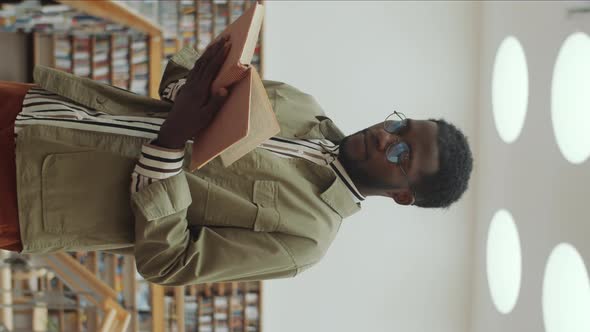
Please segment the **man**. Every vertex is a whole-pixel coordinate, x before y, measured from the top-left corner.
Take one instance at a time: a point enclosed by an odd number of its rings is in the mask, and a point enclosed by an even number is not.
[[[187,142],[204,128],[223,103],[227,90],[212,96],[209,88],[230,47],[221,41],[212,46],[199,58],[194,50],[186,47],[169,62],[160,87],[163,101],[142,97],[108,86],[45,68],[36,68],[35,78],[40,87],[18,87],[8,100],[22,106],[16,119],[16,172],[13,162],[1,167],[5,178],[0,223],[14,232],[5,234],[14,241],[4,248],[30,253],[39,253],[66,250],[114,250],[130,252],[135,255],[138,270],[148,281],[168,285],[292,277],[320,261],[336,234],[343,219],[358,211],[366,196],[378,195],[390,197],[399,204],[429,207],[447,207],[458,199],[466,189],[472,166],[472,159],[466,139],[456,128],[443,121],[417,121],[396,113],[383,122],[347,137],[338,130],[312,97],[280,82],[264,81],[282,132],[225,169],[216,159],[193,174],[187,170],[191,147]]]

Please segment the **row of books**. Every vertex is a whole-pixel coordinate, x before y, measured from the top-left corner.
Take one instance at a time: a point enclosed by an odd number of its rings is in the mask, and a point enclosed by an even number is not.
[[[195,45],[196,41],[195,30],[195,14],[187,11],[194,9],[195,3],[191,0],[181,0],[179,4],[179,11],[180,15],[179,24],[179,31],[180,35],[179,39],[182,41],[182,45]]]
[[[213,5],[211,1],[204,1],[199,3],[197,10],[197,14],[196,19],[198,23],[198,38],[197,50],[201,53],[212,40],[214,32],[213,29],[214,24],[213,13]]]
[[[184,311],[184,327],[186,331],[207,332],[256,332],[260,330],[259,300],[260,290],[258,281],[248,283],[241,283],[228,294],[213,294],[212,290],[206,291],[202,290],[193,295],[185,294],[184,307],[179,309]],[[174,294],[167,294],[165,298],[165,319],[167,331],[178,331],[177,303]],[[213,284],[218,287],[221,284]]]
[[[222,32],[227,26],[241,16],[246,9],[257,1],[253,0],[176,0],[168,1],[135,0],[123,2],[143,16],[162,26],[164,39],[164,56],[167,60],[182,46],[190,45],[195,47],[199,52],[203,52],[215,36]],[[260,45],[257,46],[252,63],[260,70]]]
[[[196,20],[198,25],[198,38],[197,50],[203,51],[207,45],[211,42],[212,38],[222,32],[230,24],[242,15],[247,8],[257,2],[252,0],[233,0],[229,1],[225,0],[206,0],[204,1],[198,1]]]
[[[98,40],[96,52],[92,47],[92,41],[86,35],[119,34],[135,34],[130,30],[123,26],[78,12],[65,5],[42,5],[38,0],[29,0],[14,4],[2,4],[0,8],[0,30],[11,31],[32,31],[65,36],[58,38],[55,67],[84,77],[88,77],[142,94],[147,94],[147,62],[130,64],[124,58],[132,57],[131,61],[140,61],[143,55],[135,57],[131,52],[126,55],[120,50],[114,54],[110,54],[110,66],[102,60],[92,60],[103,58],[109,41]],[[176,0],[170,1],[134,0],[123,2],[163,27],[164,35],[164,55],[162,63],[164,68],[168,59],[184,45],[193,45],[199,52],[203,52],[214,36],[218,34],[255,2],[254,0]],[[260,72],[260,41],[256,48],[252,63]],[[145,54],[145,47],[139,46],[136,51]],[[70,35],[76,36],[74,41],[67,41]],[[117,47],[121,47],[121,40],[117,39]],[[86,58],[89,51],[94,57]],[[112,50],[114,43],[111,39],[110,44]],[[188,10],[197,8],[191,14]]]
[[[148,49],[146,36],[137,33],[121,25],[75,11],[66,5],[54,4],[46,5],[37,0],[28,0],[20,2],[0,5],[0,31],[10,31],[33,32],[47,36],[53,36],[52,48],[53,58],[51,62],[55,68],[83,77],[87,77],[97,81],[113,85],[143,95],[147,95],[149,78]]]
[[[198,28],[198,32],[196,48],[199,52],[203,52],[214,36],[216,36],[226,29],[227,26],[232,23],[244,13],[243,12],[258,1],[252,0],[198,0],[197,13],[195,18]],[[261,68],[260,65],[261,44],[260,39],[256,48],[252,63],[260,73]]]
[[[76,33],[71,34],[59,34],[53,35],[54,42],[53,46],[54,64],[57,69],[75,74],[82,77],[88,77],[94,80],[120,87],[141,95],[148,95],[149,69],[148,44],[146,36],[139,34],[127,34],[123,33],[91,35]]]
[[[184,331],[209,332],[259,332],[261,319],[260,310],[261,282],[235,282],[225,283],[195,285],[186,287],[184,294],[184,304],[182,308],[177,308],[176,294],[173,288],[167,288],[164,299],[164,315],[165,331],[179,331],[179,324],[184,324]],[[136,270],[125,266],[131,258],[120,255],[115,255],[98,252],[79,252],[70,254],[114,289],[120,296],[119,301],[122,306],[137,313],[137,331],[151,331],[153,327],[150,284],[142,278]],[[125,280],[130,277],[135,279],[134,285],[135,289],[130,300],[122,294],[129,291],[129,284],[125,284]],[[88,326],[88,317],[79,317],[79,325]],[[182,323],[177,316],[179,310],[184,311],[184,320]],[[134,276],[125,275],[132,270],[134,271]],[[82,300],[77,297],[74,302]]]
[[[0,31],[17,32],[15,31],[28,32],[43,32],[50,33],[59,32],[63,33],[74,30],[89,33],[120,31],[125,31],[126,28],[118,24],[79,12],[66,5],[56,4],[44,4],[38,0],[27,0],[13,3],[5,3],[0,5]]]
[[[130,48],[132,72],[129,90],[135,93],[143,95],[147,95],[149,78],[148,47],[146,36],[136,35],[132,37],[132,44]]]

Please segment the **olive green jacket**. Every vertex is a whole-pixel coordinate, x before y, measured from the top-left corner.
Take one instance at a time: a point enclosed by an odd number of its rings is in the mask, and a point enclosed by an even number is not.
[[[217,159],[193,173],[187,170],[191,147],[186,147],[185,172],[152,184],[131,196],[130,189],[131,175],[142,145],[147,139],[41,125],[31,125],[20,131],[17,140],[17,173],[19,217],[24,253],[46,253],[58,251],[99,250],[131,251],[135,255],[138,271],[149,281],[169,285],[292,277],[319,261],[333,240],[343,219],[359,209],[345,185],[329,167],[316,165],[306,160],[280,158],[268,151],[258,148],[225,169]],[[171,107],[170,103],[141,96],[113,87],[44,67],[37,67],[34,74],[36,83],[46,89],[88,107],[115,115],[165,117]],[[281,127],[280,138],[324,138],[338,143],[344,136],[324,114],[314,98],[284,83],[265,81],[265,86]],[[186,75],[199,55],[190,48],[185,48],[171,60],[165,71],[160,88]]]

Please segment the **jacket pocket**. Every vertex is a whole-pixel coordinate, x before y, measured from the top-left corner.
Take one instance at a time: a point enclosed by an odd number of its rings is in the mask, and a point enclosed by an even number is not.
[[[118,234],[127,233],[132,227],[132,212],[130,206],[130,178],[136,160],[105,152],[88,151],[71,153],[51,154],[45,157],[42,168],[42,190],[43,226],[45,231],[53,233],[74,234],[79,235],[97,233],[104,234]]]
[[[257,207],[257,212],[254,224],[254,231],[259,232],[273,232],[277,231],[280,225],[280,215],[276,207],[279,190],[278,183],[274,181],[255,181],[253,191],[253,201]]]

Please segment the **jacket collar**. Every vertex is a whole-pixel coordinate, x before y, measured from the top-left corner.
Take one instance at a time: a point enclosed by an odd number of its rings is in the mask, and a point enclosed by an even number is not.
[[[316,118],[319,122],[311,127],[308,131],[300,135],[297,135],[296,138],[303,139],[322,139],[324,138],[329,140],[336,144],[340,144],[340,143],[345,136],[335,125],[331,119],[325,116],[316,116]]]
[[[320,195],[321,199],[343,218],[345,218],[355,213],[360,210],[360,203],[355,203],[352,197],[350,190],[338,176],[334,175],[335,179],[330,187]],[[313,126],[306,132],[296,137],[300,139],[327,139],[338,145],[345,136],[335,125],[332,120],[325,116],[316,116],[316,118],[319,122]]]
[[[349,190],[341,179],[335,176],[335,180],[332,184],[327,190],[320,194],[321,199],[328,205],[338,214],[344,219],[355,213],[359,211],[361,207],[360,203],[355,203],[353,199]]]

